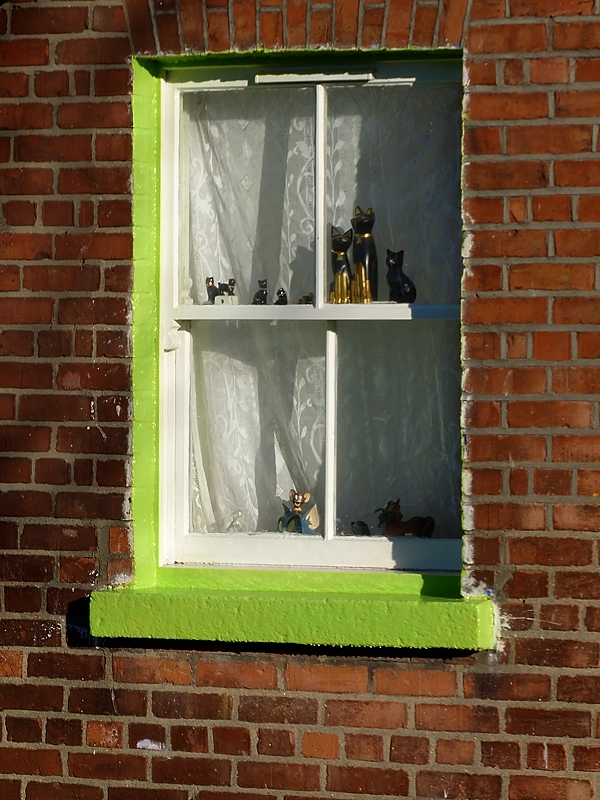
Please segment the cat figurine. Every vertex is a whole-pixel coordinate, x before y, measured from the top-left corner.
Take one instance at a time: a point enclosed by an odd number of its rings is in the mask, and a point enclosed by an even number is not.
[[[389,297],[390,301],[398,303],[414,303],[416,299],[416,289],[412,281],[403,273],[402,268],[404,251],[393,252],[388,249],[386,252],[386,263],[388,270],[386,278],[389,288]]]
[[[219,293],[218,288],[214,286],[214,278],[209,276],[206,280],[206,287],[208,299],[208,304],[214,304],[215,298]]]
[[[267,288],[267,279],[258,279],[259,288],[255,294],[252,303],[254,305],[263,305],[267,304],[268,293]]]
[[[229,289],[229,285],[226,283],[219,282],[218,284],[217,295],[220,296],[225,296],[230,294]]]
[[[375,218],[374,211],[370,208],[364,213],[358,205],[355,209],[355,216],[350,220],[354,231],[353,256],[353,265],[355,272],[359,264],[363,264],[365,268],[370,290],[370,296],[373,301],[378,300],[378,264],[375,244],[372,233]]]
[[[352,241],[353,234],[351,229],[342,234],[336,227],[332,226],[331,233],[331,261],[334,280],[330,287],[330,302],[339,304],[351,302],[351,272],[349,259],[347,254]]]
[[[286,291],[282,288],[277,290],[277,299],[274,304],[277,305],[288,305],[288,300]]]

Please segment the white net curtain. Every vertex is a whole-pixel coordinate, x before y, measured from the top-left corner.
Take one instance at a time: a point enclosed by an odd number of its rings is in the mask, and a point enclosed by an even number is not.
[[[191,474],[192,486],[191,530],[201,532],[275,530],[282,503],[292,487],[311,492],[324,510],[325,321],[192,322]],[[267,278],[271,303],[282,286],[292,304],[315,287],[315,90],[311,88],[259,88],[189,93],[183,103],[189,122],[190,276],[194,303],[206,302],[206,277],[218,284],[234,277],[239,303],[251,303],[260,279]],[[460,536],[458,399],[459,395],[458,324],[436,320],[413,323],[339,322],[337,528],[346,533],[350,521],[363,519],[376,531],[374,509],[399,496],[405,513],[434,516],[437,536]],[[458,302],[460,277],[459,161],[460,157],[460,88],[435,86],[422,89],[358,87],[331,87],[328,92],[327,222],[347,230],[356,205],[376,211],[374,234],[380,261],[380,299],[387,299],[385,249],[405,250],[406,271],[418,287],[417,302]]]

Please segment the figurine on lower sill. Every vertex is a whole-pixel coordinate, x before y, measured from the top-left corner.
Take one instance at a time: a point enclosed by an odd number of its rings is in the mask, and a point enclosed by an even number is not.
[[[384,509],[380,508],[376,509],[374,513],[381,512],[378,517],[382,535],[390,537],[407,536],[412,536],[420,538],[431,538],[434,527],[434,521],[432,517],[413,517],[406,521],[403,521],[403,516],[400,510],[400,502],[398,498],[396,501],[389,501]]]
[[[314,303],[314,295],[311,291],[309,293],[301,297],[299,301],[298,300],[298,304],[305,305],[313,305]]]
[[[288,303],[287,292],[282,288],[277,289],[277,299],[273,305],[287,305]]]
[[[310,492],[298,492],[293,488],[288,495],[292,505],[291,509],[286,503],[282,503],[284,511],[283,515],[278,519],[278,530],[281,532],[302,533],[306,534],[313,533],[318,530],[320,522],[317,506],[314,500],[304,511],[303,507],[311,502],[311,496]]]
[[[234,292],[236,283],[234,278],[230,278],[227,283],[219,283],[218,286],[217,294],[213,302],[218,305],[238,305],[238,299]]]
[[[259,288],[255,294],[252,303],[254,305],[266,305],[268,297],[267,283],[267,279],[258,279]]]
[[[209,277],[205,280],[208,300],[207,301],[208,304],[214,304],[216,296],[218,295],[218,288],[214,284],[214,277]]]

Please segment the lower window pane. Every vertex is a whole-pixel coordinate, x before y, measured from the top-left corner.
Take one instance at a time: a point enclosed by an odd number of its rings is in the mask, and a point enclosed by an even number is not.
[[[291,489],[310,493],[322,516],[324,505],[325,337],[326,323],[283,321],[204,321],[191,324],[193,350],[191,384],[190,447],[191,530],[198,533],[275,531],[283,510],[280,498],[287,500]]]
[[[337,424],[338,430],[337,468],[337,532],[349,535],[368,531],[364,526],[351,526],[358,521],[366,523],[372,535],[381,533],[376,509],[384,508],[388,502],[399,498],[404,521],[413,516],[434,517],[434,537],[461,537],[459,402],[460,397],[459,322],[444,320],[413,321],[403,322],[338,322],[339,359]]]

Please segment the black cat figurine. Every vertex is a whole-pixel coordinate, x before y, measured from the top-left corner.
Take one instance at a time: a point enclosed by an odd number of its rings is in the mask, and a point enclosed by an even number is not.
[[[209,276],[206,280],[206,287],[208,298],[207,303],[214,304],[215,300],[215,297],[219,294],[219,290],[214,285],[214,278]]]
[[[225,296],[230,294],[229,289],[229,285],[226,283],[219,282],[218,284],[217,293],[218,296]]]
[[[254,305],[263,305],[267,304],[268,293],[267,288],[267,279],[258,279],[259,289],[255,294],[252,303]]]
[[[389,288],[389,297],[390,301],[398,303],[414,303],[416,299],[416,289],[412,281],[403,273],[402,268],[404,251],[393,252],[388,249],[386,252],[386,263],[388,270],[386,278]]]
[[[353,267],[355,272],[360,264],[364,265],[370,290],[370,296],[373,301],[378,300],[378,264],[375,244],[372,233],[375,218],[374,211],[370,208],[364,213],[358,205],[355,209],[355,215],[351,221],[354,232],[353,255]]]
[[[330,288],[330,303],[351,303],[351,272],[349,259],[347,253],[352,241],[352,230],[341,233],[336,227],[332,226],[331,233],[331,260],[334,280]]]
[[[277,290],[277,299],[274,304],[277,305],[287,305],[288,303],[287,295],[286,291],[282,288]]]

